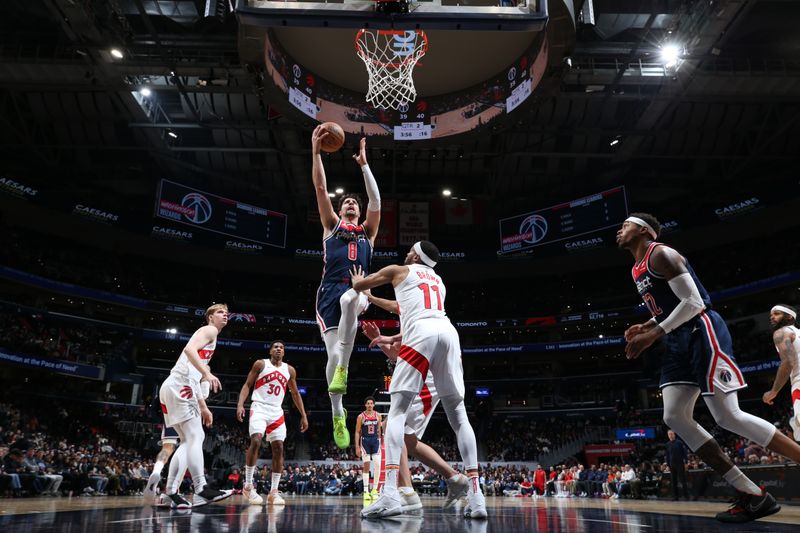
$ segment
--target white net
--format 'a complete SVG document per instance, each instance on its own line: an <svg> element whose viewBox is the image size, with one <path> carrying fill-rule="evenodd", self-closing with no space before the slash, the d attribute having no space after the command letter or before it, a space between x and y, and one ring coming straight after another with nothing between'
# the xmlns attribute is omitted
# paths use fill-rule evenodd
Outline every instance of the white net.
<svg viewBox="0 0 800 533"><path fill-rule="evenodd" d="M394 31L362 29L358 32L355 43L358 56L362 59L367 69L369 82L366 100L376 108L395 109L416 99L416 91L413 80L413 70L420 58L425 55L428 47L428 38L422 30Z"/></svg>

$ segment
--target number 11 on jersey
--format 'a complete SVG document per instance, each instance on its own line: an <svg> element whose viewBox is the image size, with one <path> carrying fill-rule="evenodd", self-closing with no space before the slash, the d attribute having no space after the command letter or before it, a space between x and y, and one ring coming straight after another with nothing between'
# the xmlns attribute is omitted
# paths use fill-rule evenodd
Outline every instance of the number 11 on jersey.
<svg viewBox="0 0 800 533"><path fill-rule="evenodd" d="M426 283L420 283L417 287L423 291L424 305L425 309L432 309L431 291L436 292L437 305L436 309L442 311L443 309L441 297L438 285L430 285Z"/></svg>

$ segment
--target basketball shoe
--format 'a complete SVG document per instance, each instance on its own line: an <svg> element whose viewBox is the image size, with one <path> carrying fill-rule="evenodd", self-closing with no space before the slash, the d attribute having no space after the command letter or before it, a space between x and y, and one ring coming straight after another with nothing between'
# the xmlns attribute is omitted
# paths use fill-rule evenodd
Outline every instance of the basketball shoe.
<svg viewBox="0 0 800 533"><path fill-rule="evenodd" d="M282 497L278 492L269 492L267 499L267 504L277 506L285 506L285 501Z"/></svg>
<svg viewBox="0 0 800 533"><path fill-rule="evenodd" d="M243 489L243 494L248 501L249 505L260 505L263 503L263 499L257 492L255 488L251 485L245 485Z"/></svg>
<svg viewBox="0 0 800 533"><path fill-rule="evenodd" d="M168 496L171 501L171 509L184 510L191 509L193 506L193 504L187 501L184 497L177 493L173 494L169 494Z"/></svg>
<svg viewBox="0 0 800 533"><path fill-rule="evenodd" d="M346 394L347 390L347 380L348 372L346 368L337 365L334 376L328 388L329 393L340 394Z"/></svg>
<svg viewBox="0 0 800 533"><path fill-rule="evenodd" d="M334 434L334 441L338 448L344 449L350 446L350 435L346 425L347 410L344 410L344 416L333 416Z"/></svg>
<svg viewBox="0 0 800 533"><path fill-rule="evenodd" d="M223 500L229 497L233 494L233 490L217 490L206 486L202 491L194 496L193 501L193 507L198 507Z"/></svg>
<svg viewBox="0 0 800 533"><path fill-rule="evenodd" d="M781 509L772 495L762 488L762 494L758 496L740 492L728 510L721 512L716 515L716 519L722 522L731 523L742 523L751 521L779 512Z"/></svg>
<svg viewBox="0 0 800 533"><path fill-rule="evenodd" d="M395 516L402 513L402 505L401 498L398 492L394 491L391 495L384 491L376 502L361 511L361 518L381 518Z"/></svg>
<svg viewBox="0 0 800 533"><path fill-rule="evenodd" d="M415 491L411 490L410 492L400 492L401 502L401 508L403 513L420 510L423 506L421 500L419 496Z"/></svg>
<svg viewBox="0 0 800 533"><path fill-rule="evenodd" d="M161 478L160 472L159 474L154 473L149 476L148 481L146 487L143 492L144 502L150 502L156 497L157 493L156 491Z"/></svg>
<svg viewBox="0 0 800 533"><path fill-rule="evenodd" d="M443 505L443 509L449 509L455 506L457 502L467 496L469 491L469 481L467 477L460 473L454 481L446 480L447 488L447 494Z"/></svg>
<svg viewBox="0 0 800 533"><path fill-rule="evenodd" d="M467 498L467 504L464 510L464 515L466 518L481 519L487 518L487 513L485 503L485 498L482 493L469 491Z"/></svg>

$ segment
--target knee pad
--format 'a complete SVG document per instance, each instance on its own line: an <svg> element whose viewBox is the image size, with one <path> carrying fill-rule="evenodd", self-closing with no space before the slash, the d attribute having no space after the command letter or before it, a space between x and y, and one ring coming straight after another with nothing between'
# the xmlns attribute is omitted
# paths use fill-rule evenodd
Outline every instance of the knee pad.
<svg viewBox="0 0 800 533"><path fill-rule="evenodd" d="M695 451L713 437L693 419L680 412L670 413L665 410L663 419L667 426L676 432L692 451Z"/></svg>

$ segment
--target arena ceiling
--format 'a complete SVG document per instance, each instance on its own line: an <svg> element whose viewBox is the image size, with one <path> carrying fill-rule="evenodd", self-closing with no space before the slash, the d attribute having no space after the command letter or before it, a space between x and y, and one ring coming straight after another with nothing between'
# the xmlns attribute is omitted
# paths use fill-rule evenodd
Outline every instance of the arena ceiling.
<svg viewBox="0 0 800 533"><path fill-rule="evenodd" d="M751 180L791 179L800 144L800 3L792 0L578 0L578 39L568 59L552 62L548 76L525 107L491 130L430 144L398 143L372 150L369 159L385 195L400 198L438 197L445 186L459 197L482 200L496 213L514 214L625 183L638 209L673 203L675 209L690 210L707 195L746 190ZM260 66L240 64L234 15L204 16L205 1L99 0L29 0L5 4L0 29L0 151L5 169L46 181L49 188L75 191L124 203L153 196L157 179L167 177L287 212L298 224L292 230L305 237L318 239L319 229L308 217L309 203L313 209L309 149L310 123L275 114L265 94ZM357 187L360 177L346 149L326 160L330 184ZM674 41L685 49L678 69L665 69L659 47ZM158 97L145 104L135 91L150 86ZM114 46L124 53L122 60L110 56Z"/></svg>

